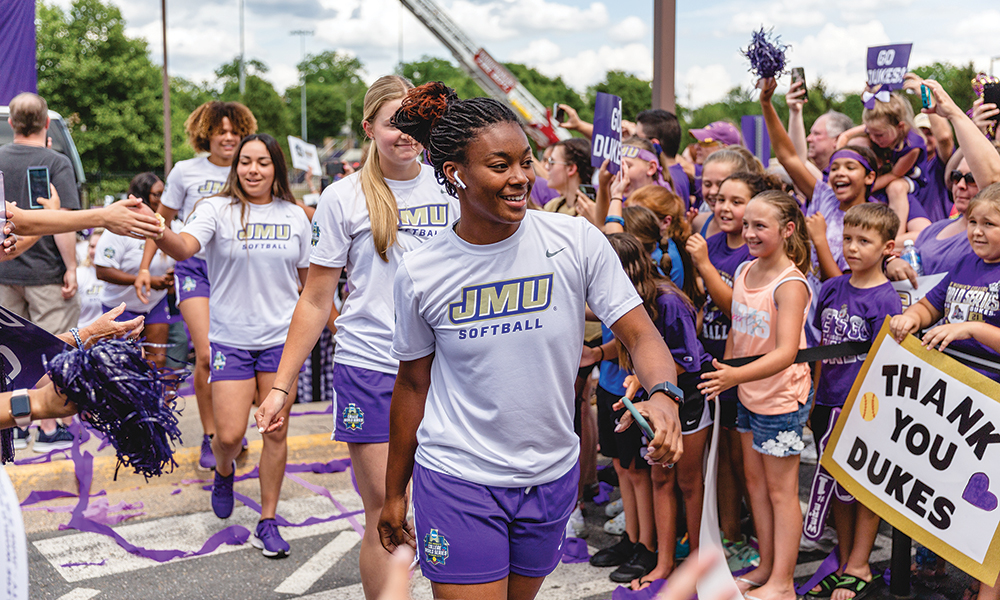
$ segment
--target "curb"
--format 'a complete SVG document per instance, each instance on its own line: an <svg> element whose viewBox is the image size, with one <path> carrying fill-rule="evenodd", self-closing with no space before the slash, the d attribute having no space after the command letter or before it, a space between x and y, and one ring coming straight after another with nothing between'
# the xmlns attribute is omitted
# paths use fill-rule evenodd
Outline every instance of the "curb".
<svg viewBox="0 0 1000 600"><path fill-rule="evenodd" d="M185 480L210 478L211 471L198 470L197 465L200 454L200 447L186 447L175 450L174 459L177 464L173 471L147 481L143 476L121 468L115 478L117 459L114 455L95 456L93 460L93 473L92 494L104 489L110 492L132 489L138 486L172 486ZM32 490L57 490L78 491L74 462L68 459L44 463L8 467L7 472L22 502ZM322 462L349 457L347 443L332 441L329 433L287 437L288 462ZM251 470L258 463L263 445L262 440L251 440L248 445L248 451L237 458L237 475Z"/></svg>

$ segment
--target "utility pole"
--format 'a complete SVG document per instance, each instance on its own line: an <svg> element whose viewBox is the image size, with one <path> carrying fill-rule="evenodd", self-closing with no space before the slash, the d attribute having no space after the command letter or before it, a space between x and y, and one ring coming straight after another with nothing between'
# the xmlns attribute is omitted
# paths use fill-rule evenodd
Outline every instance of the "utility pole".
<svg viewBox="0 0 1000 600"><path fill-rule="evenodd" d="M171 135L172 131L170 103L170 93L168 72L167 29L166 0L161 0L163 45L163 60L162 75L163 95L164 109L163 107L164 139L164 179L168 175L172 167L172 144Z"/></svg>
<svg viewBox="0 0 1000 600"><path fill-rule="evenodd" d="M245 93L245 37L244 14L244 0L238 0L239 12L239 31L240 44L239 67L239 93L242 99Z"/></svg>
<svg viewBox="0 0 1000 600"><path fill-rule="evenodd" d="M654 31L652 104L652 108L664 109L676 114L675 93L676 8L676 0L654 0Z"/></svg>
<svg viewBox="0 0 1000 600"><path fill-rule="evenodd" d="M303 68L300 68L301 109L301 136L304 141L307 141L307 115L306 92L305 72ZM290 32L291 35L300 37L301 45L302 62L304 63L306 57L305 48L305 42L306 36L313 36L314 30L295 30Z"/></svg>

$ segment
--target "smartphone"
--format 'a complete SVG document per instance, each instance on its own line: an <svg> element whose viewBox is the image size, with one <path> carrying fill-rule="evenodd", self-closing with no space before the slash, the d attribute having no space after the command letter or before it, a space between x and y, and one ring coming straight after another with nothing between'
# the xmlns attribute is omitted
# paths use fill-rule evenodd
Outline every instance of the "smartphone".
<svg viewBox="0 0 1000 600"><path fill-rule="evenodd" d="M931 108L932 104L932 96L929 88L925 85L921 83L921 96L922 106L925 110Z"/></svg>
<svg viewBox="0 0 1000 600"><path fill-rule="evenodd" d="M50 199L50 186L49 171L47 166L37 166L27 168L29 204L30 208L35 209L39 209L44 207L36 200L40 198Z"/></svg>
<svg viewBox="0 0 1000 600"><path fill-rule="evenodd" d="M557 123L563 123L566 119L566 114L565 110L561 109L558 102L553 104L552 114Z"/></svg>
<svg viewBox="0 0 1000 600"><path fill-rule="evenodd" d="M795 67L791 69L791 78L792 82L800 81L802 85L801 87L804 94L806 94L806 97L803 98L807 100L807 91L806 82L804 72L804 68L800 67Z"/></svg>
<svg viewBox="0 0 1000 600"><path fill-rule="evenodd" d="M596 190L595 186L588 184L581 184L580 189L586 196L592 200L596 200Z"/></svg>
<svg viewBox="0 0 1000 600"><path fill-rule="evenodd" d="M984 103L991 103L1000 107L1000 83L989 83L984 85L983 95ZM1000 122L1000 114L992 116L992 120Z"/></svg>

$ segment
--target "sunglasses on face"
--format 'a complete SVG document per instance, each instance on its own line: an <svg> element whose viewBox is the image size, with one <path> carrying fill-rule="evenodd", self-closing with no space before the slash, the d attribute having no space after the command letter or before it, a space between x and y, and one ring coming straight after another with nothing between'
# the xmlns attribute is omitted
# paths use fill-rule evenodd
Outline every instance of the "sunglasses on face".
<svg viewBox="0 0 1000 600"><path fill-rule="evenodd" d="M956 184L960 181L964 179L967 186L976 185L975 180L971 172L965 173L964 174L958 170L953 170L950 174L950 180L952 184Z"/></svg>

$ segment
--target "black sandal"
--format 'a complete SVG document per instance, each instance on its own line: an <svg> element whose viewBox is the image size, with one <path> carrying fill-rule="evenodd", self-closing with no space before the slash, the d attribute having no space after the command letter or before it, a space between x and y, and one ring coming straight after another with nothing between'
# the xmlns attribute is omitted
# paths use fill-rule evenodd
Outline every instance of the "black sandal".
<svg viewBox="0 0 1000 600"><path fill-rule="evenodd" d="M846 589L851 591L855 594L852 600L862 600L870 594L875 586L874 584L882 578L882 575L873 575L871 582L867 582L858 577L850 575L845 575L841 576L840 581L835 587L835 589Z"/></svg>
<svg viewBox="0 0 1000 600"><path fill-rule="evenodd" d="M829 597L841 581L842 576L834 572L825 577L815 586L806 593L805 596L811 598L820 598ZM815 591L815 587L819 587L820 591Z"/></svg>

